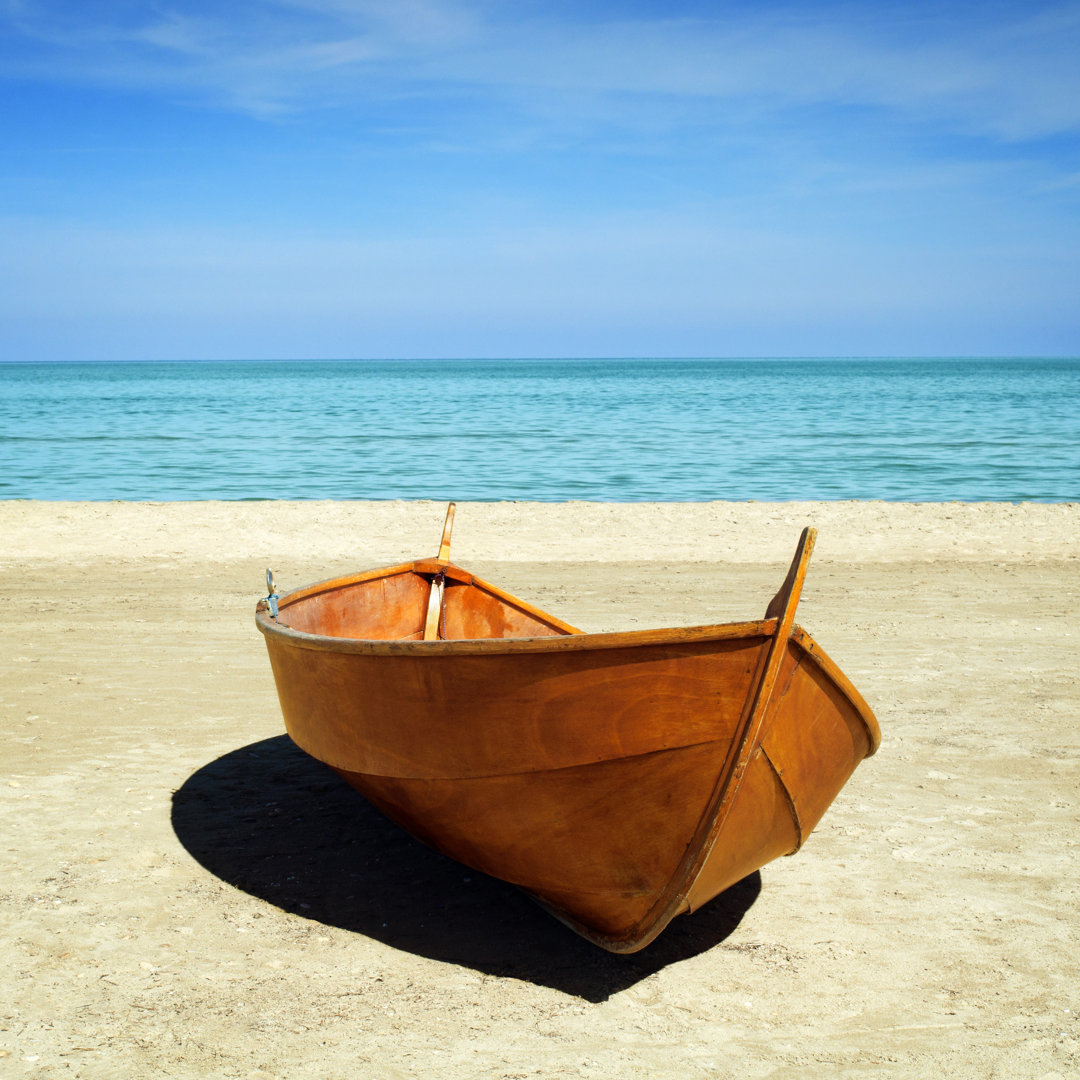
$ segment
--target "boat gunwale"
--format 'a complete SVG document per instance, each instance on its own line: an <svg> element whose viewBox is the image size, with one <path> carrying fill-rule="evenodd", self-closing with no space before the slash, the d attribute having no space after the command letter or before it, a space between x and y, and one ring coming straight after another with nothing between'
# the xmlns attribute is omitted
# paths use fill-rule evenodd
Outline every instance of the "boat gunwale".
<svg viewBox="0 0 1080 1080"><path fill-rule="evenodd" d="M279 598L278 606L281 617L294 604L311 597L407 573L444 574L447 580L479 588L563 632L553 635L495 638L419 639L355 638L317 634L297 630L270 616L266 602L260 601L256 609L256 622L263 635L285 639L298 648L347 654L438 656L588 650L735 639L743 637L769 638L776 633L778 618L682 627L591 633L584 632L451 563L437 559L420 559L325 580L289 591Z"/></svg>
<svg viewBox="0 0 1080 1080"><path fill-rule="evenodd" d="M255 615L258 627L265 636L279 638L298 648L343 654L441 656L596 650L669 644L685 644L746 638L768 638L776 632L777 619L685 627L592 633L582 632L553 636L421 640L417 638L389 639L361 639L312 634L294 629L271 619L266 611L260 608Z"/></svg>
<svg viewBox="0 0 1080 1080"><path fill-rule="evenodd" d="M350 639L308 634L275 624L261 610L257 616L258 627L265 635L281 637L293 647L314 651L356 655L424 656L471 655L495 655L515 653L613 649L735 640L750 637L766 637L775 630L776 620L637 631L552 637L496 639L459 639L452 641L423 641L412 639L397 641ZM866 757L872 756L880 746L881 732L875 715L869 705L843 672L804 628L795 625L790 638L823 673L854 708L867 731L869 746Z"/></svg>
<svg viewBox="0 0 1080 1080"><path fill-rule="evenodd" d="M490 655L614 649L773 637L778 630L779 618L641 630L590 633L578 630L446 560L420 559L325 580L292 590L280 597L279 612L308 597L404 573L444 573L451 580L485 589L519 609L570 629L564 634L527 637L459 639L365 639L313 634L297 630L270 617L265 600L256 605L256 624L267 638L276 638L296 648L342 654L428 657ZM835 662L826 653L808 631L794 623L790 638L817 666L851 704L865 725L870 743L868 757L878 749L881 739L880 727L870 706Z"/></svg>

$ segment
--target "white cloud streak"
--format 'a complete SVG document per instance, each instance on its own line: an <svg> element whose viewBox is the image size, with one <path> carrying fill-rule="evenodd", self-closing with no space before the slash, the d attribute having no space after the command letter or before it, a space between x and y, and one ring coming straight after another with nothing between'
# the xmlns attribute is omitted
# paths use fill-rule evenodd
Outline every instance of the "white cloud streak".
<svg viewBox="0 0 1080 1080"><path fill-rule="evenodd" d="M1037 8L1022 5L949 21L922 13L854 18L846 8L815 7L811 16L768 6L734 9L715 19L667 17L588 23L513 18L512 5L446 0L251 0L228 9L188 2L134 8L117 3L27 5L8 0L5 7L8 37L33 47L10 49L4 66L10 76L117 85L134 91L167 89L217 107L268 115L404 98L433 100L464 93L555 128L582 105L588 115L632 130L643 113L651 124L759 122L763 114L821 106L864 107L955 132L1019 141L1080 130L1080 8L1075 2Z"/></svg>

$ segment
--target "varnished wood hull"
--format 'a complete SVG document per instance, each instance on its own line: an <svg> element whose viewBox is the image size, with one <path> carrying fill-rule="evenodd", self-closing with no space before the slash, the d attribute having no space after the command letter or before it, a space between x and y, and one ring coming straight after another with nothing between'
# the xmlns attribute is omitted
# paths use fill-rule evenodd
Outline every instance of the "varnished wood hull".
<svg viewBox="0 0 1080 1080"><path fill-rule="evenodd" d="M614 634L585 634L443 561L427 560L310 587L282 597L279 620L259 612L288 732L298 745L333 768L393 820L444 854L523 888L584 937L612 951L632 952L645 946L679 913L692 911L775 857L796 851L861 760L876 749L880 734L870 709L809 635L778 616L747 623ZM445 582L439 640L421 640L433 576Z"/></svg>

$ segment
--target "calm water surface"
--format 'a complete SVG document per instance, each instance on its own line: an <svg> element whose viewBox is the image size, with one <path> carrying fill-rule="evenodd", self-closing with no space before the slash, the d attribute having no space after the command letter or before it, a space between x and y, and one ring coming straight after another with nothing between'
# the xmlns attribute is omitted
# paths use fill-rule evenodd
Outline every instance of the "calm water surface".
<svg viewBox="0 0 1080 1080"><path fill-rule="evenodd" d="M1080 360L814 360L510 360L172 363L168 364L0 364L0 498L104 500L391 498L655 501L827 499L1069 501L1080 499Z"/></svg>

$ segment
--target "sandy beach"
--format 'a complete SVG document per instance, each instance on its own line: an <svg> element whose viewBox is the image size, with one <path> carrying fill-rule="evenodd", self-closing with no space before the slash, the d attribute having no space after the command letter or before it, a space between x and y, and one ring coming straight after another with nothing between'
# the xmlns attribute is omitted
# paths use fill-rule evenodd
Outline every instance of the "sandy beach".
<svg viewBox="0 0 1080 1080"><path fill-rule="evenodd" d="M632 957L611 956L578 939L516 891L442 858L407 837L285 737L265 650L252 618L268 564L282 589L436 550L444 508L437 503L0 503L0 706L3 718L0 1077L342 1078L724 1077L1071 1077L1080 1074L1080 504L709 503L705 504L458 504L454 561L590 632L758 617L779 584L804 523L821 533L798 616L875 709L884 736L798 855L769 865Z"/></svg>

